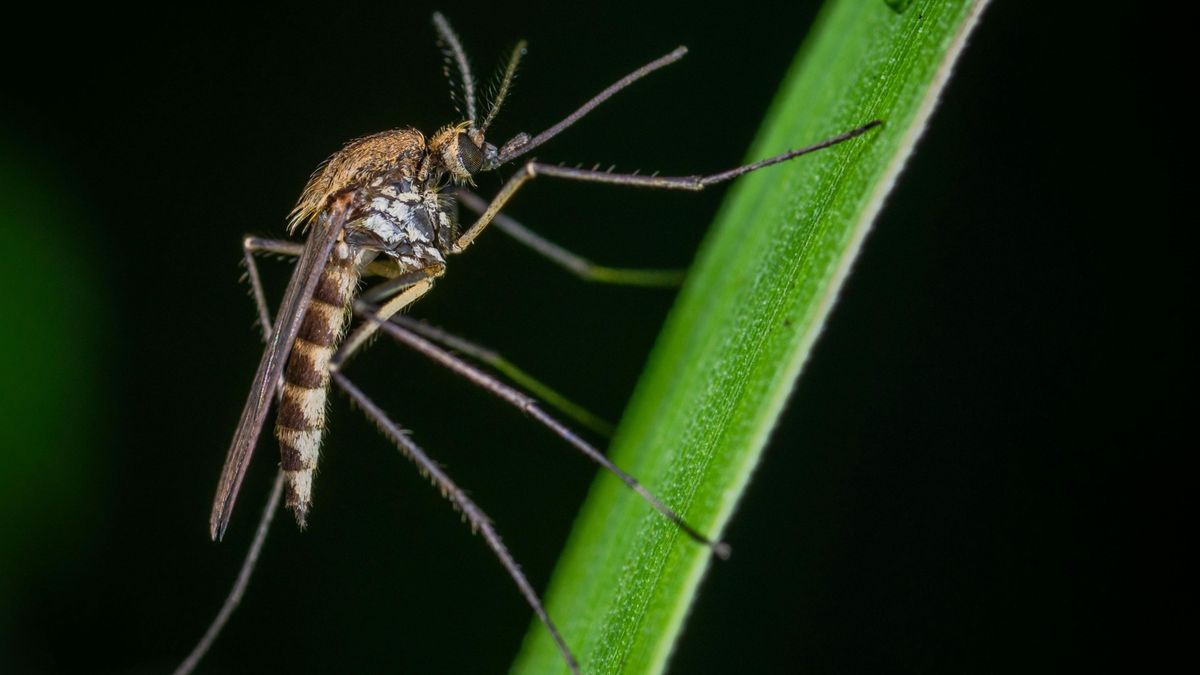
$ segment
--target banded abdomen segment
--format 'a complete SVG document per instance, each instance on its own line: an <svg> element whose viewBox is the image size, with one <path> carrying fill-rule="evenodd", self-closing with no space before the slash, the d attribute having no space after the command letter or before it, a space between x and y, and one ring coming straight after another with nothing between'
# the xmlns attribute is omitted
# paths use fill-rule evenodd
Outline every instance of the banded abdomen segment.
<svg viewBox="0 0 1200 675"><path fill-rule="evenodd" d="M299 525L304 528L310 504L313 474L317 466L321 442L324 431L330 360L340 343L349 314L349 308L358 280L358 271L346 244L338 244L324 269L300 328L284 372L284 384L275 430L281 452L281 467L285 474L287 488L286 504L293 512Z"/></svg>

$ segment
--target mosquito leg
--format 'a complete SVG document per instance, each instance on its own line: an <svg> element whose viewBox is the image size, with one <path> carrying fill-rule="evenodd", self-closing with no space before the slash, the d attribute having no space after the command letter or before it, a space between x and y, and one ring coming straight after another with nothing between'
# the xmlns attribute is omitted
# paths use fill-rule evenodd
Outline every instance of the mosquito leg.
<svg viewBox="0 0 1200 675"><path fill-rule="evenodd" d="M255 254L264 253L280 255L291 257L299 257L303 250L303 245L298 243L285 240L274 240L247 235L243 239L243 256L248 278L259 315L258 319L264 338L271 334L271 323L268 306L258 269Z"/></svg>
<svg viewBox="0 0 1200 675"><path fill-rule="evenodd" d="M397 313L390 321L460 354L464 354L493 368L523 388L583 426L605 437L612 437L614 429L612 424L575 403L520 368L495 351L452 334L442 329Z"/></svg>
<svg viewBox="0 0 1200 675"><path fill-rule="evenodd" d="M390 317L421 297L432 288L434 279L442 274L445 269L444 265L436 264L428 267L401 274L366 291L361 295L375 302L384 301L379 310L381 316ZM364 322L357 327L345 340L330 361L330 369L336 371L352 356L367 343L377 330L377 326L372 322Z"/></svg>
<svg viewBox="0 0 1200 675"><path fill-rule="evenodd" d="M261 253L272 254L290 257L299 257L305 247L302 243L286 240L271 239L250 235L246 235L243 240L243 249L250 253Z"/></svg>
<svg viewBox="0 0 1200 675"><path fill-rule="evenodd" d="M176 669L173 675L187 675L192 673L201 660L206 654L240 602L252 575L264 544L275 514L279 509L283 494L284 482L284 472L278 471L269 498L260 518L256 533L233 586L218 613L194 649Z"/></svg>
<svg viewBox="0 0 1200 675"><path fill-rule="evenodd" d="M248 278L259 312L260 325L267 327L265 333L270 334L267 306L268 307L257 265L255 255L260 254L278 255L293 258L299 257L303 253L304 245L297 242L264 238L251 235L243 237L243 254ZM385 262L377 261L368 265L364 271L365 275L392 278L396 275L396 267Z"/></svg>
<svg viewBox="0 0 1200 675"><path fill-rule="evenodd" d="M523 185L539 175L549 176L573 180L629 186L691 191L700 191L711 185L728 181L750 172L850 140L882 124L878 119L857 128L811 145L722 172L705 176L670 177L653 175L622 174L605 171L580 169L539 163L535 161L528 162L508 180L472 226L462 234L452 247L452 252L460 253L496 218L499 212Z"/></svg>
<svg viewBox="0 0 1200 675"><path fill-rule="evenodd" d="M686 274L684 269L632 268L622 268L600 265L572 252L532 231L516 220L502 213L496 213L493 225L514 239L585 281L647 287L678 287ZM483 214L487 208L487 201L467 190L460 188L457 192L458 201L476 214Z"/></svg>
<svg viewBox="0 0 1200 675"><path fill-rule="evenodd" d="M432 460L372 401L340 372L332 371L332 378L397 447L453 504L467 519L473 531L480 533L518 587L522 595L551 634L573 674L579 675L578 664L544 607L539 597L505 546L486 515L451 479L436 462Z"/></svg>
<svg viewBox="0 0 1200 675"><path fill-rule="evenodd" d="M615 465L605 455L541 409L533 399L440 348L416 334L392 322L387 322L360 305L355 308L370 321L375 322L389 335L401 343L415 350L534 418L595 462L618 477L630 488L692 539L706 546L719 558L727 560L731 549L725 542L714 542L687 523L682 517L664 504L638 481Z"/></svg>
<svg viewBox="0 0 1200 675"><path fill-rule="evenodd" d="M275 514L279 509L283 496L284 474L281 470L276 473L274 484L260 518L255 534L234 584L217 614L194 649L174 671L174 675L188 675L192 673L211 647L239 604L249 583L259 558ZM297 257L304 247L287 241L263 239L248 236L243 239L243 247L248 276L252 287L260 323L264 331L264 338L272 332L272 323L253 254L263 252Z"/></svg>
<svg viewBox="0 0 1200 675"><path fill-rule="evenodd" d="M439 276L444 273L444 265L436 264L428 267L397 275L383 282L365 290L359 297L364 300L371 303L384 302L406 289L421 281Z"/></svg>

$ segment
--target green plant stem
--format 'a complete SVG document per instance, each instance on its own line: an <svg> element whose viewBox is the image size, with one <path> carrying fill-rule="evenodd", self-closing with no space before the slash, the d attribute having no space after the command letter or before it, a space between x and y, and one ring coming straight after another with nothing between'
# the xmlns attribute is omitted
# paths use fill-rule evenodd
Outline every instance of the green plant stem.
<svg viewBox="0 0 1200 675"><path fill-rule="evenodd" d="M614 440L610 455L702 531L717 533L725 527L759 459L764 445L870 225L920 135L955 60L986 1L951 0L898 3L834 0L824 8L781 89L748 159L754 160L820 140L877 118L886 126L839 146L750 175L732 187L653 352ZM555 573L548 596L549 609L587 673L662 673L709 560L708 552L687 539L615 479L601 475L594 484ZM520 673L565 672L566 668L543 627L535 622L512 669Z"/></svg>

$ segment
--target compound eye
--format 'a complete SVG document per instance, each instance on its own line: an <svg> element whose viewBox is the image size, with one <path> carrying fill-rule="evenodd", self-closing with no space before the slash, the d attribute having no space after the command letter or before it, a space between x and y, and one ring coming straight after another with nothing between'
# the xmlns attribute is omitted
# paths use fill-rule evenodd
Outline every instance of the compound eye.
<svg viewBox="0 0 1200 675"><path fill-rule="evenodd" d="M481 169L483 161L483 155L481 149L472 142L466 133L459 133L457 147L459 161L467 172L473 174L477 172Z"/></svg>

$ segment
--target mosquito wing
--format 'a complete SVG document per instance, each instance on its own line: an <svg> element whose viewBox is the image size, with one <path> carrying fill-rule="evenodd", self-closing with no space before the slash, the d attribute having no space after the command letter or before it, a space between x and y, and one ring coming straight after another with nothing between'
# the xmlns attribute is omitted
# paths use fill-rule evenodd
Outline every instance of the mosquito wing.
<svg viewBox="0 0 1200 675"><path fill-rule="evenodd" d="M324 267L344 225L348 213L349 195L345 195L326 212L326 216L313 219L305 246L298 260L276 317L273 329L257 370L222 471L210 518L210 533L214 540L222 538L247 467L268 413L285 364Z"/></svg>

